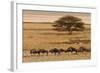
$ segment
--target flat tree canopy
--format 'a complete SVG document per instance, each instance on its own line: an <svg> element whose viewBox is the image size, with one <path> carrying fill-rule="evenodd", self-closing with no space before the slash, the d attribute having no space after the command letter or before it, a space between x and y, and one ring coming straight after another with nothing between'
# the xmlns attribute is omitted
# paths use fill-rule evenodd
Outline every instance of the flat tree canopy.
<svg viewBox="0 0 100 73"><path fill-rule="evenodd" d="M74 16L65 16L55 21L55 24L53 25L55 28L55 30L60 31L68 31L69 34L72 34L72 31L83 31L84 29L84 25L85 23L81 21L83 20L79 18Z"/></svg>

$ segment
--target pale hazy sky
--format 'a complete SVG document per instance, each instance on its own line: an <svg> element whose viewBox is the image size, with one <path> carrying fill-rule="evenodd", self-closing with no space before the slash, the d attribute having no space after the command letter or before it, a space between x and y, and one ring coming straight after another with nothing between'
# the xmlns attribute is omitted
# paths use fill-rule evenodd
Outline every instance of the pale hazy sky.
<svg viewBox="0 0 100 73"><path fill-rule="evenodd" d="M27 10L23 10L23 21L26 22L53 22L59 18L64 16L69 15L75 16L81 18L83 22L90 24L91 24L91 14L89 13L84 13L70 12L53 12L41 11L37 11Z"/></svg>

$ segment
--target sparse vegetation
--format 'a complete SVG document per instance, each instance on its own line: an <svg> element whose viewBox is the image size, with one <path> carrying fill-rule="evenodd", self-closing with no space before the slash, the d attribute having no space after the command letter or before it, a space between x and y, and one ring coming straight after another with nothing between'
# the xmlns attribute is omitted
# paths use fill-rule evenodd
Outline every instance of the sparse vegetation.
<svg viewBox="0 0 100 73"><path fill-rule="evenodd" d="M43 61L51 61L68 60L76 60L80 59L78 60L85 59L90 59L91 55L91 53L90 53L91 48L91 44L90 41L91 43L90 32L90 25L88 25L88 31L87 28L82 31L84 32L78 31L78 32L76 31L74 32L70 35L66 35L66 31L59 31L59 32L52 29L56 28L51 26L54 24L48 24L38 23L40 24L32 23L24 23L24 28L28 29L26 30L24 30L24 34L23 36L24 38L23 43L24 41L23 50L23 62L32 62L36 61L34 62ZM75 54L76 52L74 51L72 51L72 54L70 50L68 53L67 49L70 47L72 47L76 49L77 51L77 55ZM55 48L56 46L57 50L61 50L58 52L57 51L55 56L55 52L49 52L50 50ZM89 50L88 49L83 52L83 47L88 48L89 48ZM43 50L40 52L40 56L37 52L38 51L40 51L41 48ZM32 52L32 48L34 49ZM88 51L89 51L90 51L90 52L85 52ZM44 52L44 53L41 52L45 51ZM46 50L47 52L45 52ZM48 52L48 54L46 53ZM81 43L83 44L80 44ZM79 49L80 48L82 49ZM78 49L80 50L77 50Z"/></svg>
<svg viewBox="0 0 100 73"><path fill-rule="evenodd" d="M90 18L91 20L91 14L87 13L81 13L67 12L57 12L59 13L53 12L43 12L40 14L36 12L32 11L26 11L25 9L23 16L23 62L31 62L48 61L56 61L73 60L80 60L91 59L91 23Z"/></svg>

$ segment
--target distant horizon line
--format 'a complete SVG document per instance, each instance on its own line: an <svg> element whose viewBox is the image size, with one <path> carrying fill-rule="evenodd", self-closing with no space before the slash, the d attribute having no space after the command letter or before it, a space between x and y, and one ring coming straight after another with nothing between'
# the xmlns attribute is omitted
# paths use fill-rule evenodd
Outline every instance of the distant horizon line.
<svg viewBox="0 0 100 73"><path fill-rule="evenodd" d="M39 24L37 23L46 24L54 24L54 22L24 22L23 20L23 23L36 23ZM85 24L83 25L91 25L87 23Z"/></svg>
<svg viewBox="0 0 100 73"><path fill-rule="evenodd" d="M54 24L54 22L23 22L26 23L46 23L44 24L49 23Z"/></svg>

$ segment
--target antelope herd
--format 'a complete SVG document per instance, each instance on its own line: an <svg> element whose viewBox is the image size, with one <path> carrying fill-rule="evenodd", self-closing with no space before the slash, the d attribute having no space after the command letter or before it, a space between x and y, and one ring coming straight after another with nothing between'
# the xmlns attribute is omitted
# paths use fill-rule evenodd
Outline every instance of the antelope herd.
<svg viewBox="0 0 100 73"><path fill-rule="evenodd" d="M56 55L58 54L59 55L62 53L68 53L69 52L73 54L78 54L80 52L90 52L91 50L84 47L81 47L77 49L73 47L70 47L66 49L54 48L49 50L43 49L31 49L30 52L31 55L35 55L36 54L41 55L41 54L45 55L49 55L49 53Z"/></svg>

